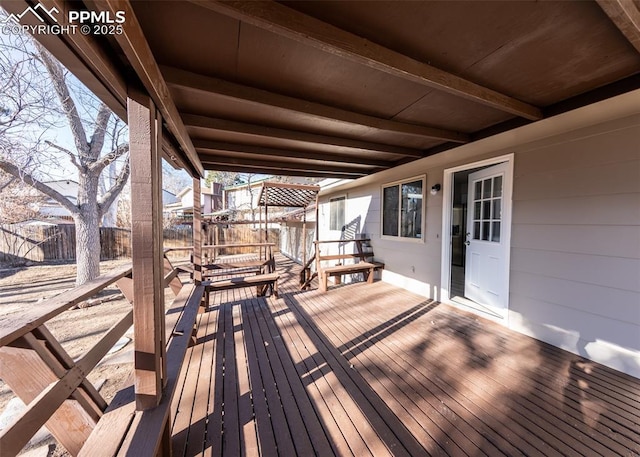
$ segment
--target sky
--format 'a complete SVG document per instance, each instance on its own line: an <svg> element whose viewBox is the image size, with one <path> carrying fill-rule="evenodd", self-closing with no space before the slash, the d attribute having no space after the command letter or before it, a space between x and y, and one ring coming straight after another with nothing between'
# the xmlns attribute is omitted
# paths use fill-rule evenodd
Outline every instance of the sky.
<svg viewBox="0 0 640 457"><path fill-rule="evenodd" d="M66 155L52 148L48 148L47 153L39 160L43 164L35 176L44 181L67 179L78 180L78 172ZM60 121L45 130L36 125L29 129L23 129L25 133L24 138L35 137L40 137L66 149L75 151L75 142L69 126L62 115ZM97 98L72 74L68 72L67 77L74 99L82 117L89 119L95 118L98 102ZM186 172L182 170L176 170L171 167L165 167L165 176L168 172L171 177L166 184L170 187L178 186L191 181ZM13 50L0 45L0 53L13 61L24 58L23 53L18 50ZM4 29L0 26L0 42L5 43L11 42L10 36L4 33ZM93 127L85 125L86 134L89 140L93 132ZM81 99L76 95L84 92ZM127 141L126 132L122 141ZM109 144L105 143L105 152Z"/></svg>

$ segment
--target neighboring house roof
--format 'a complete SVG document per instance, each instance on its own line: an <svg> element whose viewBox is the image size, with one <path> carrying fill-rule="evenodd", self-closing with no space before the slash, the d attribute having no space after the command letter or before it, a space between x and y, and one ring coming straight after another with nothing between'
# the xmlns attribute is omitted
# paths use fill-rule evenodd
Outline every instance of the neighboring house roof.
<svg viewBox="0 0 640 457"><path fill-rule="evenodd" d="M192 191L192 187L191 186L187 186L179 192L176 196L177 198L181 198L188 193ZM204 195L211 195L213 194L212 190L208 187L202 186L201 189L201 194Z"/></svg>
<svg viewBox="0 0 640 457"><path fill-rule="evenodd" d="M172 212L176 213L185 212L189 213L193 212L193 199L188 195L193 193L193 190L191 186L187 186L180 191L175 197L175 201L169 203L163 202L163 208L164 212ZM215 194L211 188L202 186L201 191L201 198L202 210L205 212L210 212L212 208L216 208L221 205L220 196Z"/></svg>
<svg viewBox="0 0 640 457"><path fill-rule="evenodd" d="M163 201L163 205L165 206L179 202L179 200L176 195L169 191L163 189L163 195L162 199Z"/></svg>
<svg viewBox="0 0 640 457"><path fill-rule="evenodd" d="M251 182L250 183L246 183L236 184L223 187L225 191L233 191L240 190L249 186L249 185L254 186L270 179L273 179L273 176L265 176L267 177L257 178L252 178Z"/></svg>

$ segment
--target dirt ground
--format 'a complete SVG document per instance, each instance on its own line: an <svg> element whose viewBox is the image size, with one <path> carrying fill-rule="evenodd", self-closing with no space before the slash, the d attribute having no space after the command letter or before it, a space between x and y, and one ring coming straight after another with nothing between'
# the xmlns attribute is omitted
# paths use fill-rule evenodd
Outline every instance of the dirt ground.
<svg viewBox="0 0 640 457"><path fill-rule="evenodd" d="M55 295L74 287L76 270L75 264L60 264L56 265L41 265L13 268L0 266L0 321L9 320L26 309L36 307ZM47 327L73 359L77 359L89 350L101 337L105 332L131 309L129 302L123 298L115 286L110 286L97 296L117 298L94 306L66 311L47 322ZM99 391L108 404L133 368L133 343L129 342L126 346L114 354L106 356L91 373L88 378L93 384L99 387ZM14 395L8 386L0 379L0 414ZM103 274L130 261L126 259L101 262L101 273ZM61 456L66 455L60 447L54 448L53 441L49 443L49 455ZM173 295L167 287L165 300L168 305L174 299ZM133 339L133 332L130 328L124 336Z"/></svg>

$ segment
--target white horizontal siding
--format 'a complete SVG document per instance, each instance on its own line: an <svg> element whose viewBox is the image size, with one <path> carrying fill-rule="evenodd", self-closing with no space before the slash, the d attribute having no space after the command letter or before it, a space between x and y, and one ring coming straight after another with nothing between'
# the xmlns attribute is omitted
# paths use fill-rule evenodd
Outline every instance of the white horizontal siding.
<svg viewBox="0 0 640 457"><path fill-rule="evenodd" d="M548 224L605 225L640 226L640 202L638 193L631 193L627 194L603 195L585 197L557 198L534 200L520 200L515 202L513 210L513 224Z"/></svg>
<svg viewBox="0 0 640 457"><path fill-rule="evenodd" d="M578 166L574 169L564 169L558 170L552 167L546 172L527 173L519 166L520 173L514 181L518 183L514 188L514 201L523 200L534 200L574 197L582 198L592 196L623 194L637 194L640 190L640 160L635 160L588 167ZM583 165L584 161L578 162Z"/></svg>
<svg viewBox="0 0 640 457"><path fill-rule="evenodd" d="M634 375L640 377L640 151L639 145L640 125L608 124L609 130L597 129L597 134L581 131L559 137L556 144L546 143L540 150L533 147L516 154L515 167L511 263L510 302L511 327L527 334Z"/></svg>
<svg viewBox="0 0 640 457"><path fill-rule="evenodd" d="M514 224L512 234L512 248L527 249L538 249L543 245L545 250L583 254L640 259L640 229L636 226L618 225L536 224Z"/></svg>
<svg viewBox="0 0 640 457"><path fill-rule="evenodd" d="M632 291L640 291L640 259L593 255L577 254L566 252L548 251L541 249L512 249L511 258L511 271L518 271L531 273L539 275L572 281L598 285Z"/></svg>
<svg viewBox="0 0 640 457"><path fill-rule="evenodd" d="M511 272L511 286L512 294L529 299L556 305L597 316L604 319L632 323L638 326L640 321L640 293L581 282L570 281L551 277L516 271ZM514 299L510 309L521 314L526 314L526 310L518 299ZM638 345L640 345L640 338L636 338ZM640 336L640 327L636 334ZM636 348L640 350L640 346Z"/></svg>
<svg viewBox="0 0 640 457"><path fill-rule="evenodd" d="M361 215L363 232L371 237L376 259L385 262L384 280L432 298L439 298L442 239L442 191L433 197L428 191L435 183L442 183L444 169L492 157L514 153L514 175L510 277L510 327L547 342L640 377L640 115L636 114L567 132L519 144L513 140L511 146L488 153L485 145L469 145L382 173L376 182L371 177L363 178L360 188L351 183L342 190L350 198L371 197L368 207L348 203L349 213ZM380 238L380 188L384 183L421 174L427 174L425 239L419 243ZM534 124L522 131L541 129Z"/></svg>
<svg viewBox="0 0 640 457"><path fill-rule="evenodd" d="M519 302L521 307L525 308L527 313L524 326L528 322L549 327L562 329L562 333L575 335L575 347L565 347L565 349L585 355L583 348L587 343L601 341L618 346L623 349L639 351L638 336L639 327L636 323L612 319L603 320L602 316L585 312L581 309L577 309L540 300L521 296L515 294L514 301ZM603 325L606 321L607 334L603 334ZM553 316L552 321L548 316Z"/></svg>

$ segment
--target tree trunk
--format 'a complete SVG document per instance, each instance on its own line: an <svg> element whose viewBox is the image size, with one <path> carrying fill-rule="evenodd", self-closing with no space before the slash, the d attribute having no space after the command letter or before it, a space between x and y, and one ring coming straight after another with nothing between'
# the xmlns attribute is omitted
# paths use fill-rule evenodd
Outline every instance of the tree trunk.
<svg viewBox="0 0 640 457"><path fill-rule="evenodd" d="M90 280L94 279L100 275L100 255L101 251L100 242L100 224L101 215L98 208L97 199L99 176L95 176L90 174L80 175L80 181L78 199L78 205L80 210L74 218L76 229L76 249L77 271L76 285L81 285Z"/></svg>
<svg viewBox="0 0 640 457"><path fill-rule="evenodd" d="M116 182L118 174L115 162L112 162L105 170L107 176L99 180L99 186L101 194L104 195ZM110 207L105 210L102 219L102 227L116 227L117 223L118 203L121 196L117 195Z"/></svg>
<svg viewBox="0 0 640 457"><path fill-rule="evenodd" d="M117 223L118 205L120 198L119 196L115 198L112 204L104 214L102 218L102 227L117 227Z"/></svg>
<svg viewBox="0 0 640 457"><path fill-rule="evenodd" d="M83 284L90 280L94 279L100 275L100 254L101 248L100 244L99 219L96 211L91 215L79 215L74 218L76 229L76 256L77 270L76 285L78 286Z"/></svg>

